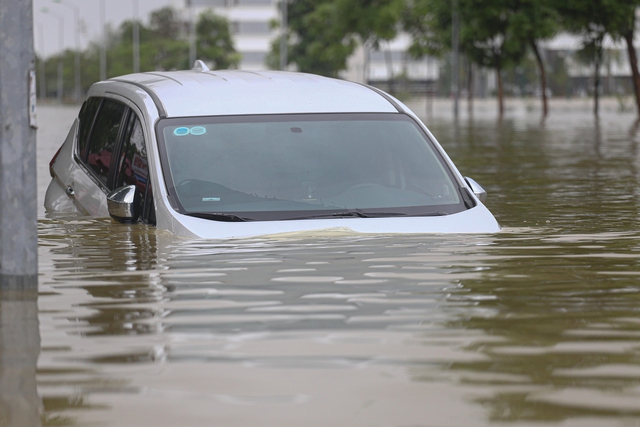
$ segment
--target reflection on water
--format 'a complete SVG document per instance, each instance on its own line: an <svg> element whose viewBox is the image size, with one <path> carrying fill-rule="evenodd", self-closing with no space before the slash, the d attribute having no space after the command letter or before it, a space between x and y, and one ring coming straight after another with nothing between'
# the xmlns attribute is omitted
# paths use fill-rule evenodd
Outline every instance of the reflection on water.
<svg viewBox="0 0 640 427"><path fill-rule="evenodd" d="M7 427L39 426L42 402L38 395L36 387L36 368L40 347L40 339L38 322L37 291L34 285L31 290L15 289L0 289L0 426Z"/></svg>
<svg viewBox="0 0 640 427"><path fill-rule="evenodd" d="M629 118L613 117L595 124L588 117L566 115L541 123L531 120L461 122L457 128L445 119L431 125L463 173L481 182L489 191L489 206L506 229L497 235L461 236L372 236L333 232L233 241L187 240L143 225L129 226L83 217L42 217L40 224L40 293L38 301L41 343L36 380L39 397L31 405L43 404L43 425L175 426L248 425L311 426L483 426L488 425L639 426L640 420L640 232L636 231L638 208L637 134Z"/></svg>

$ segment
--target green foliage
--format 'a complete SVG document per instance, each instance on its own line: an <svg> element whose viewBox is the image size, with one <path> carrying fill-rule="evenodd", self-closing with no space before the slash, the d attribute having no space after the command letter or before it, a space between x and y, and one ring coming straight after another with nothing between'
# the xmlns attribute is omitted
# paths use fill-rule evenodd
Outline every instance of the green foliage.
<svg viewBox="0 0 640 427"><path fill-rule="evenodd" d="M460 29L460 44L467 56L478 65L500 70L507 66L516 64L523 58L526 51L526 43L522 35L517 29L513 14L509 7L512 2L508 0L459 0L460 21L464 23Z"/></svg>
<svg viewBox="0 0 640 427"><path fill-rule="evenodd" d="M190 68L193 64L189 64L189 44L186 30L189 26L181 20L174 9L167 7L151 13L150 24L148 28L138 21L139 37L140 71L171 70ZM199 16L196 26L197 53L204 60L217 68L231 68L237 66L241 56L234 49L228 21L208 11ZM136 23L132 21L126 21L116 30L108 29L107 34L106 52L107 78L133 72L133 28ZM68 97L73 94L75 78L75 51L68 50L61 54L50 58L45 61L44 77L46 84L45 92L47 97L55 97L57 93L58 71L58 64L61 57L63 62L63 86L64 96ZM100 79L100 54L102 47L97 43L91 43L87 49L80 53L82 91L87 92L89 86ZM42 79L42 68L38 65L38 79Z"/></svg>
<svg viewBox="0 0 640 427"><path fill-rule="evenodd" d="M507 3L507 9L510 16L512 31L520 38L529 42L548 39L554 36L561 29L559 23L560 17L554 5L556 4L555 0L518 0L520 1Z"/></svg>
<svg viewBox="0 0 640 427"><path fill-rule="evenodd" d="M233 44L229 27L229 22L223 17L218 16L209 10L202 13L199 17L196 26L196 44L198 57L206 61L211 61L214 68L223 69L237 67L240 60L240 56L235 50Z"/></svg>
<svg viewBox="0 0 640 427"><path fill-rule="evenodd" d="M588 1L572 0L556 0L555 7L559 14L562 24L565 29L582 37L582 44L583 48L579 55L581 60L590 63L601 63L603 54L603 41L607 34L617 41L627 33L633 32L636 6L640 5L638 0L592 0Z"/></svg>
<svg viewBox="0 0 640 427"><path fill-rule="evenodd" d="M402 15L402 21L404 28L412 37L412 43L409 48L410 55L417 58L427 55L442 57L451 48L452 18L451 0L415 0L408 3Z"/></svg>
<svg viewBox="0 0 640 427"><path fill-rule="evenodd" d="M578 59L586 63L594 65L594 95L595 99L594 112L598 113L598 97L600 81L600 67L604 58L604 39L607 34L616 40L629 35L632 41L635 21L635 11L640 2L636 0L592 0L588 1L570 0L557 0L555 6L560 14L564 28L582 37L582 48L578 53Z"/></svg>
<svg viewBox="0 0 640 427"><path fill-rule="evenodd" d="M459 41L460 51L480 66L498 69L517 64L525 55L529 40L537 40L551 37L557 29L555 25L555 11L547 3L552 0L521 0L517 2L509 0L458 0L459 28ZM415 0L409 3L403 15L403 23L405 30L413 36L413 42L409 50L413 57L428 55L442 56L450 50L452 43L452 28L453 2L449 0Z"/></svg>
<svg viewBox="0 0 640 427"><path fill-rule="evenodd" d="M150 20L150 29L159 37L167 39L176 38L180 37L183 25L179 19L176 11L171 7L165 7L151 13Z"/></svg>
<svg viewBox="0 0 640 427"><path fill-rule="evenodd" d="M358 37L363 44L368 44L377 49L381 40L391 40L397 36L398 25L406 3L402 0L335 0L334 2L337 13L337 18L336 23L339 31L347 38Z"/></svg>
<svg viewBox="0 0 640 427"><path fill-rule="evenodd" d="M539 59L541 80L544 75L543 65L538 54L537 41L551 37L559 30L557 14L550 0L414 0L408 2L402 19L405 30L414 38L408 52L415 58L430 55L442 57L449 52L452 45L453 23L453 14L458 14L458 40L460 53L469 60L480 66L495 69L498 77L498 95L502 94L501 79L502 71L506 69L515 69L526 57L527 52L530 47ZM524 80L520 76L516 79L519 92L526 91Z"/></svg>
<svg viewBox="0 0 640 427"><path fill-rule="evenodd" d="M338 12L335 2L328 0L299 0L288 4L288 51L288 63L295 63L300 71L315 73L328 76L336 76L340 70L346 69L346 60L353 52L356 46L354 42L345 38L338 25ZM279 40L272 45L272 52L277 44L279 51Z"/></svg>
<svg viewBox="0 0 640 427"><path fill-rule="evenodd" d="M392 40L397 34L398 24L404 5L404 0L296 0L287 4L288 24L288 63L296 64L299 70L329 76L337 76L339 72L346 69L348 59L359 44L366 44L376 48L381 40ZM277 68L278 63L280 40L275 40L272 44L271 52L267 61L270 67Z"/></svg>

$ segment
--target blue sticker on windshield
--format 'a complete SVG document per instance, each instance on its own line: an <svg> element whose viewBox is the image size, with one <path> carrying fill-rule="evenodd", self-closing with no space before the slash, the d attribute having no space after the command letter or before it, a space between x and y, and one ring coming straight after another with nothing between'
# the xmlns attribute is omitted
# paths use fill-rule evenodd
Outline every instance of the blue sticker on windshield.
<svg viewBox="0 0 640 427"><path fill-rule="evenodd" d="M185 127L178 127L173 131L174 135L179 136L184 136L189 134L190 132L189 128Z"/></svg>
<svg viewBox="0 0 640 427"><path fill-rule="evenodd" d="M195 126L190 129L190 133L193 135L197 136L202 135L206 133L206 128L202 126Z"/></svg>

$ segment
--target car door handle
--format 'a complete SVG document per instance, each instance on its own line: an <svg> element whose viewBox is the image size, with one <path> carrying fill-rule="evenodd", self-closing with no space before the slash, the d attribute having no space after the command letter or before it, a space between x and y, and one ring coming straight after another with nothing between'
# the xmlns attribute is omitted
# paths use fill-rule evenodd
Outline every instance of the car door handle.
<svg viewBox="0 0 640 427"><path fill-rule="evenodd" d="M71 197L73 197L75 193L72 187L70 186L68 186L65 191L66 191L67 195Z"/></svg>

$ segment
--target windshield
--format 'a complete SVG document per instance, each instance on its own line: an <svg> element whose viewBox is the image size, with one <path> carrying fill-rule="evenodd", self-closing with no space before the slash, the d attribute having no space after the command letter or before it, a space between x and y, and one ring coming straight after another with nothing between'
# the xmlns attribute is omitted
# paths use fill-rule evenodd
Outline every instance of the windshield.
<svg viewBox="0 0 640 427"><path fill-rule="evenodd" d="M454 213L466 209L462 193L440 156L414 120L403 114L305 114L182 118L160 120L158 124L158 134L166 183L175 208L182 213L222 220L266 220L315 218L357 212L357 216L436 215Z"/></svg>

